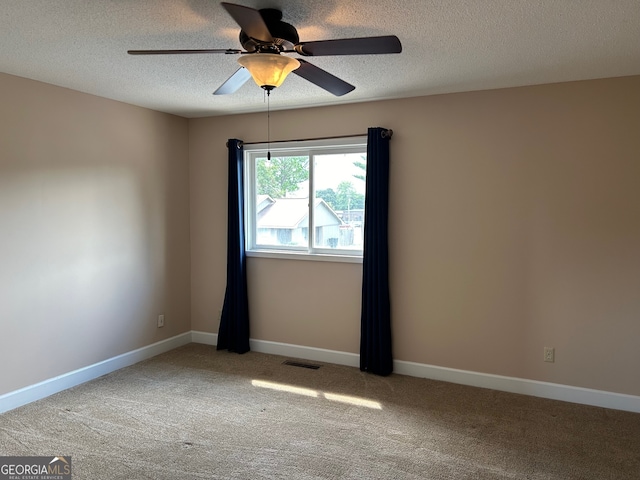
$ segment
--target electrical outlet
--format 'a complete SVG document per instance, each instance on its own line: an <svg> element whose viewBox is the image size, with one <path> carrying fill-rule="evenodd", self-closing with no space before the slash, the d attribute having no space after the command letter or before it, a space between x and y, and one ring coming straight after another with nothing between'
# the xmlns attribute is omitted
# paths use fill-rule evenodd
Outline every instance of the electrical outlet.
<svg viewBox="0 0 640 480"><path fill-rule="evenodd" d="M555 352L553 347L544 347L544 361L553 363L555 358Z"/></svg>
<svg viewBox="0 0 640 480"><path fill-rule="evenodd" d="M164 315L159 315L158 318L157 323L157 327L159 328L164 327L165 317Z"/></svg>

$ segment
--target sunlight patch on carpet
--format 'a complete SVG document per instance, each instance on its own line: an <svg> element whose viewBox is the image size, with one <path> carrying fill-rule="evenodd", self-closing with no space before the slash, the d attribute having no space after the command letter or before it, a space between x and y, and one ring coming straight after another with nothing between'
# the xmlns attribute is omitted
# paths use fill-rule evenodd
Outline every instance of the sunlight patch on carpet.
<svg viewBox="0 0 640 480"><path fill-rule="evenodd" d="M336 394L328 393L324 393L324 397L329 400L359 406L375 409L381 410L383 408L379 402L371 400L358 397Z"/></svg>
<svg viewBox="0 0 640 480"><path fill-rule="evenodd" d="M262 388L266 388L279 391L283 391L311 397L318 397L318 392L313 390L289 385L266 381L256 380L252 380L252 385L258 387Z"/></svg>
<svg viewBox="0 0 640 480"><path fill-rule="evenodd" d="M381 410L383 406L378 402L373 400L357 397L318 391L290 385L273 382L253 379L251 383L256 387L265 388L273 390L286 392L311 397L318 398L322 395L325 399L342 403L358 406Z"/></svg>

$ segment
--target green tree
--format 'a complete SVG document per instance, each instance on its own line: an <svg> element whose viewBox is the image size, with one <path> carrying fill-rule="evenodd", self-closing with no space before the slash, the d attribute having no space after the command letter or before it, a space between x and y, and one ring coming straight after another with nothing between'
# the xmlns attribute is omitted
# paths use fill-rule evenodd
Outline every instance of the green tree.
<svg viewBox="0 0 640 480"><path fill-rule="evenodd" d="M287 194L298 190L301 182L308 180L308 157L273 157L269 160L262 158L258 159L256 164L257 190L257 195L268 195L275 199L278 198L285 198Z"/></svg>
<svg viewBox="0 0 640 480"><path fill-rule="evenodd" d="M316 191L316 197L324 200L332 209L336 210L337 198L336 193L333 189L329 188L328 189L324 189Z"/></svg>
<svg viewBox="0 0 640 480"><path fill-rule="evenodd" d="M356 193L353 199L352 198L351 208L354 209L364 209L365 207L365 196L364 194Z"/></svg>
<svg viewBox="0 0 640 480"><path fill-rule="evenodd" d="M353 174L353 178L354 177L363 181L366 181L366 156L361 156L362 161L354 161L353 164L355 166L362 170L364 172L361 174Z"/></svg>
<svg viewBox="0 0 640 480"><path fill-rule="evenodd" d="M336 204L335 209L340 210L360 209L364 208L365 195L357 193L356 189L352 182L344 181L338 185L336 195Z"/></svg>

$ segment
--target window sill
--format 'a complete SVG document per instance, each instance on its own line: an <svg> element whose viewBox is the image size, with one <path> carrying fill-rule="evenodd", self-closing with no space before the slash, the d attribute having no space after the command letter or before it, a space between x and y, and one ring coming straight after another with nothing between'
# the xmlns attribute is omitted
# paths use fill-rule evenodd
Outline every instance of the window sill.
<svg viewBox="0 0 640 480"><path fill-rule="evenodd" d="M270 251L265 250L247 250L246 253L247 257L265 258L291 260L306 261L316 261L342 263L357 263L362 264L362 256L341 255L321 254L314 254L294 252Z"/></svg>

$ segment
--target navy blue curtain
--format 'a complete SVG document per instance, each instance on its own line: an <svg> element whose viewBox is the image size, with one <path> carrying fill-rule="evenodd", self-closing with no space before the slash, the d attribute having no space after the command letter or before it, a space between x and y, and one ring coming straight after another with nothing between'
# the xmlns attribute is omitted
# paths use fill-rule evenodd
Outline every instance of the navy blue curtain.
<svg viewBox="0 0 640 480"><path fill-rule="evenodd" d="M388 247L389 154L389 143L392 131L381 128L368 128L366 184L364 246L363 255L363 272L361 326L360 365L361 370L385 376L393 372L393 361L391 345L391 324L389 282Z"/></svg>
<svg viewBox="0 0 640 480"><path fill-rule="evenodd" d="M230 139L227 144L228 148L228 217L227 240L227 284L217 340L217 350L227 349L233 352L244 353L250 350L249 343L249 316L246 269L245 237L244 226L243 155L243 142L236 139Z"/></svg>

